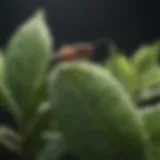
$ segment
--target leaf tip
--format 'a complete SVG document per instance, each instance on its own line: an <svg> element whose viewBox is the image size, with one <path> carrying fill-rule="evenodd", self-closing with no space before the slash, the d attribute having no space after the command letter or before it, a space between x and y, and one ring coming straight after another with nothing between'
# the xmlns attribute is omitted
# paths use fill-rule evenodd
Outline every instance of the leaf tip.
<svg viewBox="0 0 160 160"><path fill-rule="evenodd" d="M40 8L35 12L34 17L36 17L38 19L44 20L46 17L46 13L45 9Z"/></svg>

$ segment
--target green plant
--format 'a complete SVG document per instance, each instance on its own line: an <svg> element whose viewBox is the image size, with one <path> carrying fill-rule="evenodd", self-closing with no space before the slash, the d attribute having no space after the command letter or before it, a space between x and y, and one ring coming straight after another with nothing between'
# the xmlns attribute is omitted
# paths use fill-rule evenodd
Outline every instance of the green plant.
<svg viewBox="0 0 160 160"><path fill-rule="evenodd" d="M53 52L54 42L51 37L50 31L46 24L45 15L43 11L39 9L34 15L21 25L13 35L9 41L6 49L5 50L5 56L1 52L0 59L0 90L1 106L3 106L11 113L15 120L18 126L18 130L14 130L6 126L0 126L0 141L4 146L20 155L24 159L36 159L36 157L48 139L46 141L42 136L43 132L54 128L52 123L53 121L51 111L50 103L47 97L46 90L47 80L48 74L47 72L51 58Z"/></svg>
<svg viewBox="0 0 160 160"><path fill-rule="evenodd" d="M140 46L135 52L132 57L128 58L124 53L118 50L111 52L109 58L105 61L104 66L105 68L109 69L113 76L121 82L125 88L131 95L133 100L137 103L138 103L144 100L148 100L153 98L155 97L159 97L160 93L159 92L160 77L159 72L160 67L159 63L160 49L160 45L159 41L151 44L145 45Z"/></svg>
<svg viewBox="0 0 160 160"><path fill-rule="evenodd" d="M21 25L13 35L9 41L6 49L2 50L0 56L0 107L4 106L13 116L18 126L17 130L7 126L0 126L0 144L15 153L20 155L22 160L58 160L62 153L68 150L80 157L83 160L116 160L120 159L131 160L159 160L160 156L160 146L159 135L160 131L159 122L159 115L160 109L159 105L152 104L152 108L147 109L140 108L137 102L141 101L144 97L148 99L159 93L156 92L155 87L159 87L160 81L158 58L159 43L147 46L141 53L141 50L135 53L133 57L128 58L115 49L110 58L104 65L100 65L90 62L77 60L73 62L61 62L48 73L48 70L54 48L54 42L45 19L44 11L39 10L30 18Z"/></svg>

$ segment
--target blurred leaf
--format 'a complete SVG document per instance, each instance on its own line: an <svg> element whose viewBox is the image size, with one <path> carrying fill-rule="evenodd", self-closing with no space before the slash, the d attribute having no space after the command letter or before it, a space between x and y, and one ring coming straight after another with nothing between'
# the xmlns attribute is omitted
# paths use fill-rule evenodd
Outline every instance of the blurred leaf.
<svg viewBox="0 0 160 160"><path fill-rule="evenodd" d="M58 128L64 135L69 148L77 155L84 160L90 159L95 160L104 159L117 160L117 156L119 159L132 160L140 160L144 159L145 160L148 155L148 137L142 120L131 101L129 94L125 92L124 88L107 72L100 67L88 63L82 62L64 63L59 65L53 72L53 77L51 76L49 89L51 104L52 104L54 117L57 122Z"/></svg>
<svg viewBox="0 0 160 160"><path fill-rule="evenodd" d="M146 73L142 75L143 83L142 82L143 85L144 90L145 89L156 85L159 84L160 86L160 67L159 66L155 66L150 69L151 70L146 71Z"/></svg>
<svg viewBox="0 0 160 160"><path fill-rule="evenodd" d="M43 122L45 127L46 125L47 127L48 122L52 117L51 111L51 107L50 102L46 101L48 102L45 102L41 103L41 104L38 108L36 115L31 119L30 120L28 123L28 129L29 133L32 132L30 133L34 132L34 130L37 132L39 132L39 129L42 130L39 128L43 127Z"/></svg>
<svg viewBox="0 0 160 160"><path fill-rule="evenodd" d="M155 105L149 108L149 107L145 109L142 109L140 110L144 120L145 124L146 127L148 132L149 132L150 137L153 143L160 146L160 122L159 124L160 118L160 104L156 105Z"/></svg>
<svg viewBox="0 0 160 160"><path fill-rule="evenodd" d="M26 129L25 127L23 133L23 138L24 136L25 140L24 144L26 152L24 152L26 158L30 159L34 159L34 158L36 155L38 150L43 146L44 142L43 137L42 139L41 135L45 130L49 128L49 123L52 119L52 114L49 102L43 102L38 108L38 110L35 116L31 119L30 120L27 124Z"/></svg>
<svg viewBox="0 0 160 160"><path fill-rule="evenodd" d="M5 65L5 59L1 51L0 52L0 84L4 84L5 78L5 67L4 69Z"/></svg>
<svg viewBox="0 0 160 160"><path fill-rule="evenodd" d="M5 60L1 50L0 51L0 105L3 105L4 102L2 101L4 101L2 97L4 97L3 96L3 92L1 88L4 88L3 84L4 86L5 76L5 69L4 71L5 67L4 69L5 65ZM2 93L2 96L1 95Z"/></svg>
<svg viewBox="0 0 160 160"><path fill-rule="evenodd" d="M46 131L42 134L42 138L45 140L53 140L58 139L64 137L61 135L63 134L57 131L48 130Z"/></svg>
<svg viewBox="0 0 160 160"><path fill-rule="evenodd" d="M140 86L141 82L139 77L138 79L138 74L137 74L135 69L134 67L127 57L119 53L115 53L117 54L112 55L109 60L107 64L106 65L107 69L109 69L114 76L116 78L123 84L127 91L132 94L133 98L134 97L138 96L138 93L140 89Z"/></svg>
<svg viewBox="0 0 160 160"><path fill-rule="evenodd" d="M11 94L4 85L0 85L0 99L1 107L0 105L1 109L3 107L5 107L6 110L10 112L10 113L19 125L20 120L22 115L21 114L20 108L19 107L14 100Z"/></svg>
<svg viewBox="0 0 160 160"><path fill-rule="evenodd" d="M142 88L141 95L139 97L138 102L143 103L143 102L147 103L152 100L153 101L157 101L158 98L160 98L160 67L156 66L153 67L149 70L144 73L141 77L142 77ZM157 100L154 100L155 99Z"/></svg>
<svg viewBox="0 0 160 160"><path fill-rule="evenodd" d="M144 45L140 46L134 54L132 58L133 62L134 65L139 73L142 74L144 73L154 66L158 64L158 56L160 49L160 42L158 42L148 45Z"/></svg>
<svg viewBox="0 0 160 160"><path fill-rule="evenodd" d="M12 114L15 119L15 120L19 120L21 115L20 112L19 108L15 102L12 96L8 90L6 86L5 79L5 58L3 54L3 52L4 51L0 50L0 107L5 107L5 109L6 109Z"/></svg>
<svg viewBox="0 0 160 160"><path fill-rule="evenodd" d="M160 158L160 146L152 143L151 145L152 153L152 160L159 160Z"/></svg>
<svg viewBox="0 0 160 160"><path fill-rule="evenodd" d="M57 144L57 141L55 141L51 140L53 141L48 141L47 146L46 144L45 148L43 148L36 160L59 160L57 159L61 156L61 152L62 154L64 150L63 147L64 147L63 144L62 145L59 141Z"/></svg>
<svg viewBox="0 0 160 160"><path fill-rule="evenodd" d="M31 101L33 102L31 103L29 108L27 108L27 113L23 115L24 120L25 120L29 121L27 120L31 119L36 116L37 113L35 112L39 109L38 108L40 105L41 104L45 101L48 100L47 93L47 80L46 80L47 78L44 78L43 82L41 84L37 90L36 94L33 96L32 97ZM26 123L28 123L27 121ZM47 77L47 74L46 76Z"/></svg>
<svg viewBox="0 0 160 160"><path fill-rule="evenodd" d="M66 149L66 145L63 138L62 134L58 133L60 132L55 132L51 131L50 132L46 132L44 135L44 137L47 141L46 144L39 153L36 160L58 160L58 158Z"/></svg>
<svg viewBox="0 0 160 160"><path fill-rule="evenodd" d="M156 104L158 105L147 106L149 107L145 109L140 109L140 113L141 113L144 120L147 131L149 132L151 143L150 145L152 150L152 154L153 160L159 160L160 156L160 127L159 121L160 119L160 104Z"/></svg>
<svg viewBox="0 0 160 160"><path fill-rule="evenodd" d="M18 154L21 154L21 140L19 135L9 128L8 128L5 126L0 126L0 145L1 145L14 152Z"/></svg>
<svg viewBox="0 0 160 160"><path fill-rule="evenodd" d="M140 95L138 100L137 101L138 103L143 104L144 104L144 103L149 105L151 103L157 103L157 101L160 101L160 85L155 85L155 86L142 90L141 95Z"/></svg>
<svg viewBox="0 0 160 160"><path fill-rule="evenodd" d="M34 15L27 21L19 27L9 42L7 49L6 66L6 73L8 85L9 86L13 96L21 108L23 108L24 114L27 114L27 110L32 103L31 101L39 89L39 88L43 82L44 76L49 64L52 52L52 43L53 43L51 39L49 30L46 24L44 13L41 11L39 11Z"/></svg>

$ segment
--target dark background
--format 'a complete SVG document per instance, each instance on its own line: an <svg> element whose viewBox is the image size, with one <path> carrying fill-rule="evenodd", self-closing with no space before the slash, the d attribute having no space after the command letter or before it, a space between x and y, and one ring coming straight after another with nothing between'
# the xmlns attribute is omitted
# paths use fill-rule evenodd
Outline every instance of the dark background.
<svg viewBox="0 0 160 160"><path fill-rule="evenodd" d="M55 36L56 44L57 45L67 42L81 41L83 40L92 41L103 37L107 37L115 40L119 47L124 50L129 54L140 44L150 42L156 40L160 38L160 34L159 30L160 26L158 22L159 20L158 9L159 5L153 0L113 0L0 0L0 46L4 48L7 43L7 40L11 35L19 24L31 15L37 8L41 7L46 9L48 18L48 22L52 30L52 34ZM4 123L9 124L13 122L9 115L5 111L0 110L0 123ZM2 155L4 156L0 155L0 159L6 159L10 157ZM100 52L96 57L101 57L103 60L103 56Z"/></svg>
<svg viewBox="0 0 160 160"><path fill-rule="evenodd" d="M84 0L0 0L0 45L4 46L7 40L13 32L18 24L19 24L34 12L37 8L41 7L46 9L48 16L48 21L54 35L56 39L56 44L78 40L93 40L98 39L104 37L108 37L114 39L120 47L128 52L130 52L141 43L151 41L159 38L160 34L159 30L160 26L158 23L159 19L158 12L158 2L146 0Z"/></svg>

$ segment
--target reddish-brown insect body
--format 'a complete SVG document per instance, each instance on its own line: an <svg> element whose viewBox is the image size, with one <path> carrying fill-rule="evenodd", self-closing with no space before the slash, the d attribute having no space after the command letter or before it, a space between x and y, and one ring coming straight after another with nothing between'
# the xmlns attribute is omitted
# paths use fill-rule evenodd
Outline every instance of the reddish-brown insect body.
<svg viewBox="0 0 160 160"><path fill-rule="evenodd" d="M66 60L70 60L68 61L74 60L78 60L83 58L87 59L90 58L94 51L94 48L92 44L90 43L78 43L76 44L66 45L60 48L60 50L58 52L57 59L61 61Z"/></svg>
<svg viewBox="0 0 160 160"><path fill-rule="evenodd" d="M77 51L79 54L80 55L82 55L91 56L94 51L94 46L90 43L77 43L79 44L75 44L75 47Z"/></svg>
<svg viewBox="0 0 160 160"><path fill-rule="evenodd" d="M64 46L61 48L60 49L58 52L57 59L61 61L66 60L75 60L77 57L77 55L75 47L72 46L74 45L68 45Z"/></svg>

